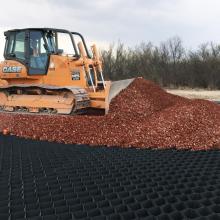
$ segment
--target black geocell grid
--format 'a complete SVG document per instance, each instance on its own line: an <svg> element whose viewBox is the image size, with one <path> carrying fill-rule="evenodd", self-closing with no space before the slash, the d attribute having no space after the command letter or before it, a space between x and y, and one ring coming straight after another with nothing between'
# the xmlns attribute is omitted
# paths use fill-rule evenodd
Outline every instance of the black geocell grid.
<svg viewBox="0 0 220 220"><path fill-rule="evenodd" d="M172 219L178 220L185 219L220 219L220 151L197 152L168 150L145 150L99 147L94 148L86 146L59 144L27 140L8 136L0 136L0 220L9 219L43 219L47 220L60 219L94 219L98 220L107 219L157 219L161 220Z"/></svg>

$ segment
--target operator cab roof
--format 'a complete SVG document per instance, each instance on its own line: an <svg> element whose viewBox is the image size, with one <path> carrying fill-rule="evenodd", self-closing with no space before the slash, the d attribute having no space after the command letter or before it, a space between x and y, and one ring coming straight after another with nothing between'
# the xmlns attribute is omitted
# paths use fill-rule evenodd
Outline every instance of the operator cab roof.
<svg viewBox="0 0 220 220"><path fill-rule="evenodd" d="M69 30L63 29L49 28L24 28L20 29L12 29L5 31L8 32L13 32L22 31L31 30L46 31L62 32L69 33L78 33L76 32L70 32Z"/></svg>
<svg viewBox="0 0 220 220"><path fill-rule="evenodd" d="M75 43L72 35L77 35L81 38L86 51L88 57L91 58L91 55L90 55L86 44L85 41L84 37L79 33L77 32L73 32L65 29L49 28L43 27L45 28L30 28L16 29L12 29L5 32L4 33L5 36L9 35L11 31L12 32L27 31L50 31L57 32L66 33L70 35L71 35L71 40L72 38L73 45L76 51L77 51Z"/></svg>

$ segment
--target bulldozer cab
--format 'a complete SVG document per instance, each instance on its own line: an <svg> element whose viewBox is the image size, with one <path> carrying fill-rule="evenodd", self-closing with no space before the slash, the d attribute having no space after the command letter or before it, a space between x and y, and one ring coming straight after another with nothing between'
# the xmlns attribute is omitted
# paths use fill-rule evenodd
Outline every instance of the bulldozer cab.
<svg viewBox="0 0 220 220"><path fill-rule="evenodd" d="M52 29L44 28L42 29L26 29L12 30L5 32L6 39L6 43L5 47L4 56L6 60L15 60L25 65L28 71L28 75L43 75L47 74L50 57L51 54L58 55L62 55L71 56L76 58L80 58L80 51L77 46L75 41L75 37L79 37L86 53L87 58L91 58L84 39L82 35L76 32L70 32L66 30L58 29Z"/></svg>

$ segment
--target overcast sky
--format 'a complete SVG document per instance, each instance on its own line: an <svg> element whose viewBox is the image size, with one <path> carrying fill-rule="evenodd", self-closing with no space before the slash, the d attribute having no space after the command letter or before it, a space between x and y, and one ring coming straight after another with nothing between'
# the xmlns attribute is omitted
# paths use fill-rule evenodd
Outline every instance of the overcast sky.
<svg viewBox="0 0 220 220"><path fill-rule="evenodd" d="M146 42L150 41L155 44L159 44L159 42L167 40L169 37L178 36L183 40L185 46L189 48L195 48L203 42L212 41L220 44L220 0L91 0L32 0L9 0L1 4L0 23L0 54L2 54L3 48L3 30L11 28L40 27L50 27L65 28L74 31L80 32L84 35L86 39L92 42L97 42L98 46L104 47L111 43L119 40L129 46L134 46L141 42Z"/></svg>

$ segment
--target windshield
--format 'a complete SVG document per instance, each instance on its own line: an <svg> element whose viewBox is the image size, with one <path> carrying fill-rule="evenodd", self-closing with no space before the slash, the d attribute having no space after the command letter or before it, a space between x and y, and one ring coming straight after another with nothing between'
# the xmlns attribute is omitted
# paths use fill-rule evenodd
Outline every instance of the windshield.
<svg viewBox="0 0 220 220"><path fill-rule="evenodd" d="M90 49L89 51L88 48L87 48L84 40L80 35L74 34L73 35L73 36L75 43L77 46L77 51L79 55L80 53L80 51L78 47L78 43L82 42L84 47L84 49L87 55L87 57L91 58L92 57L92 53Z"/></svg>
<svg viewBox="0 0 220 220"><path fill-rule="evenodd" d="M84 47L84 49L86 53L88 58L92 58L92 54L91 50L88 50L86 43L82 35L76 32L72 32L72 34L75 44L78 45L79 42L82 42ZM80 52L77 46L78 53L79 55L80 53Z"/></svg>
<svg viewBox="0 0 220 220"><path fill-rule="evenodd" d="M69 32L62 32L56 31L58 32L52 31L47 31L45 34L45 38L47 42L48 47L48 51L51 53L56 53L69 56L79 56L80 54L80 52L77 45L78 45L79 42L82 42L85 50L88 57L91 57L91 53L87 48L85 42L83 38L80 34L73 32L71 36Z"/></svg>
<svg viewBox="0 0 220 220"><path fill-rule="evenodd" d="M69 55L76 56L78 51L75 51L71 37L72 36L68 33L65 33L57 32L57 47L60 52L61 50L64 55Z"/></svg>

